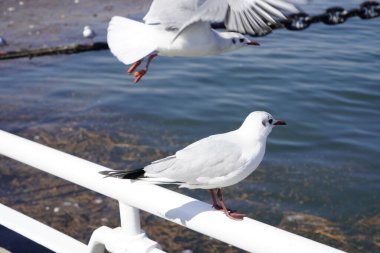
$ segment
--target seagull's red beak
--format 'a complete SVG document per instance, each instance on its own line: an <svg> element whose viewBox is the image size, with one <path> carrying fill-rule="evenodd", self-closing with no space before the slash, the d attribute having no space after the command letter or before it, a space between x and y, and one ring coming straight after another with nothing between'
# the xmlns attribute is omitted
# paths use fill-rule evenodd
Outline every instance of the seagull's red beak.
<svg viewBox="0 0 380 253"><path fill-rule="evenodd" d="M260 46L260 44L258 42L254 41L250 41L246 43L247 45Z"/></svg>
<svg viewBox="0 0 380 253"><path fill-rule="evenodd" d="M275 126L280 125L287 125L285 121L279 120L278 120L272 125L277 125Z"/></svg>

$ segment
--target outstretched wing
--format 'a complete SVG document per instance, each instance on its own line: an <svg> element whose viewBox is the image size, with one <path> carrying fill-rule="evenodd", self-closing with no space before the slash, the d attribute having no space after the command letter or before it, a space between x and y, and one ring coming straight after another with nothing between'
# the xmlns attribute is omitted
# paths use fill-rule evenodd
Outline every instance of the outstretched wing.
<svg viewBox="0 0 380 253"><path fill-rule="evenodd" d="M154 0L148 12L144 18L145 23L153 25L157 24L172 28L174 27L178 29L194 15L198 7L198 0Z"/></svg>
<svg viewBox="0 0 380 253"><path fill-rule="evenodd" d="M298 9L294 5L282 0L207 0L199 7L195 15L187 22L183 25L177 35L177 36L185 30L189 26L194 23L201 21L216 22L224 22L227 30L237 32L244 34L257 35L261 35L266 33L271 30L270 25L275 24L278 20L286 18L284 12L298 12Z"/></svg>

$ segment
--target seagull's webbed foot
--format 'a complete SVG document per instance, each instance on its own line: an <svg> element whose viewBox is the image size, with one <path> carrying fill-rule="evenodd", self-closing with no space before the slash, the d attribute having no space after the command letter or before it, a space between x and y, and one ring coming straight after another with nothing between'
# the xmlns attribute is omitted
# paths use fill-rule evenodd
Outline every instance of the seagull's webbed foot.
<svg viewBox="0 0 380 253"><path fill-rule="evenodd" d="M157 57L157 54L151 54L148 58L148 59L145 65L145 68L135 72L134 75L135 76L134 83L138 83L141 79L147 72L150 64L152 60L156 57ZM141 64L141 60L137 62L128 70L128 73L133 71Z"/></svg>
<svg viewBox="0 0 380 253"><path fill-rule="evenodd" d="M146 69L142 69L140 70L135 72L134 75L135 76L134 83L138 83L145 74L146 74L147 70Z"/></svg>
<svg viewBox="0 0 380 253"><path fill-rule="evenodd" d="M246 216L245 214L237 213L237 210L232 210L227 208L225 211L221 206L218 205L216 206L213 205L212 207L216 210L221 211L223 211L227 217L228 217L234 220L241 220Z"/></svg>
<svg viewBox="0 0 380 253"><path fill-rule="evenodd" d="M226 216L234 220L241 220L247 215L243 214L237 213L237 211L226 208L222 195L221 189L217 189L217 194L220 204L220 206L217 202L215 197L214 190L210 190L210 193L213 201L213 205L212 205L214 209L219 210L224 212Z"/></svg>
<svg viewBox="0 0 380 253"><path fill-rule="evenodd" d="M217 205L212 205L212 209L213 207L214 209L219 211L223 209L220 205L216 204Z"/></svg>
<svg viewBox="0 0 380 253"><path fill-rule="evenodd" d="M219 206L221 208L216 210L218 210L223 211L227 217L228 217L234 220L241 220L247 215L239 213L238 214L237 210L232 210L228 208L227 209L224 205L224 208Z"/></svg>
<svg viewBox="0 0 380 253"><path fill-rule="evenodd" d="M213 208L218 211L223 211L224 213L224 211L223 207L218 204L213 204L212 207ZM228 208L226 209L229 214L234 213L238 212L236 211L238 210L232 210Z"/></svg>
<svg viewBox="0 0 380 253"><path fill-rule="evenodd" d="M238 213L234 210L232 211L227 210L229 211L225 212L226 216L234 220L243 220L243 218L247 215Z"/></svg>

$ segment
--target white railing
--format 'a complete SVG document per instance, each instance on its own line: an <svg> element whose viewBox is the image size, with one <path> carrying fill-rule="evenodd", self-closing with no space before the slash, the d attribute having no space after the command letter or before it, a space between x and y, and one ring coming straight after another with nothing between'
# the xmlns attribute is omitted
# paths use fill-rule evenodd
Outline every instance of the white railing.
<svg viewBox="0 0 380 253"><path fill-rule="evenodd" d="M211 205L164 188L144 182L106 178L97 172L109 169L99 165L28 140L0 130L0 154L16 160L117 200L120 204L121 227L113 229L104 226L95 230L88 245L83 244L68 236L7 207L0 205L0 223L9 228L23 235L56 252L90 252L94 253L103 252L104 248L111 252L163 252L158 244L147 237L140 226L139 210L143 210L191 229L247 251L258 253L339 253L344 252L339 250L248 218L238 221L227 218L222 212L213 210Z"/></svg>

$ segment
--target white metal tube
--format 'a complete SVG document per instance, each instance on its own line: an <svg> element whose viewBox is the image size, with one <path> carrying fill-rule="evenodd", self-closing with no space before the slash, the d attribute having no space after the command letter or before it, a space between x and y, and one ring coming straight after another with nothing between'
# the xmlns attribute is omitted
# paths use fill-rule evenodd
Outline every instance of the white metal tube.
<svg viewBox="0 0 380 253"><path fill-rule="evenodd" d="M122 180L114 178L105 178L97 172L108 169L107 168L16 136L0 130L0 154L4 155L72 182L118 200L129 205L151 213L227 243L248 251L258 253L340 253L344 252L336 249L248 218L241 221L235 221L228 218L221 212L213 210L210 205L200 201L155 185L137 181Z"/></svg>
<svg viewBox="0 0 380 253"><path fill-rule="evenodd" d="M119 201L120 218L121 222L121 226L128 235L129 236L133 236L137 235L141 233L140 217L139 210L136 208L130 206Z"/></svg>
<svg viewBox="0 0 380 253"><path fill-rule="evenodd" d="M39 244L44 246L49 249L56 252L69 253L78 252L86 252L87 245L84 244L46 225L4 205L0 203L0 224L34 241Z"/></svg>

